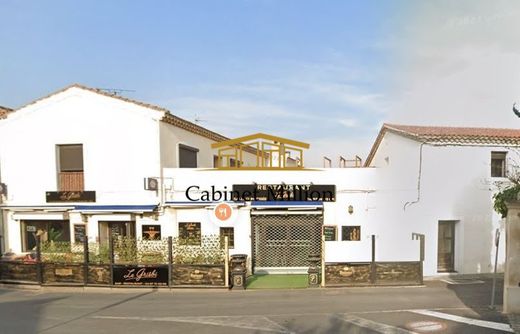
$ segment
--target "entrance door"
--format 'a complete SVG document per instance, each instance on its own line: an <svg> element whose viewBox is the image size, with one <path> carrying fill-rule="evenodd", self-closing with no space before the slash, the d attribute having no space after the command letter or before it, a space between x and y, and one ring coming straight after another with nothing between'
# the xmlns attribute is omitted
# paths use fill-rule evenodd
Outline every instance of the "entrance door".
<svg viewBox="0 0 520 334"><path fill-rule="evenodd" d="M103 222L99 222L99 239L101 243L107 243L109 239L109 232L111 235L113 240L114 240L120 237L126 237L135 238L135 222L113 221L105 221Z"/></svg>
<svg viewBox="0 0 520 334"><path fill-rule="evenodd" d="M321 256L321 233L323 221L323 216L320 214L290 214L286 215L278 214L266 214L256 215L252 215L253 265L253 271L273 272L278 271L273 268L301 268L306 271L309 265L309 255ZM298 270L292 270L293 273Z"/></svg>
<svg viewBox="0 0 520 334"><path fill-rule="evenodd" d="M455 221L439 221L438 232L438 272L454 272L454 259L455 237Z"/></svg>

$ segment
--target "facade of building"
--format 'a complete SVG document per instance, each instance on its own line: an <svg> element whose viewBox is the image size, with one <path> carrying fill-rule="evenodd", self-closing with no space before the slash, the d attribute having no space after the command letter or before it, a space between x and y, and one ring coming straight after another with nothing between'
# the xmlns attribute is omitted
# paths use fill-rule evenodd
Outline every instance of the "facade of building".
<svg viewBox="0 0 520 334"><path fill-rule="evenodd" d="M370 262L374 253L376 261L418 261L420 257L419 241L412 239L413 234L425 236L424 275L433 275L443 272L475 273L492 271L494 229L503 227L502 220L493 211L492 198L497 182L505 182L506 168L520 142L520 130L420 127L384 125L364 166L356 168L304 168L303 152L309 144L273 136L258 134L232 140L175 116L165 109L78 85L74 85L18 109L0 122L0 182L6 185L1 207L4 220L0 233L4 237L3 252L25 253L34 250L36 232L45 239L79 242L85 237L94 242L104 242L111 237L161 238L177 236L198 240L204 234L228 235L232 254L248 254L248 269L253 272L298 272L307 270L309 256L323 254L327 263Z"/></svg>

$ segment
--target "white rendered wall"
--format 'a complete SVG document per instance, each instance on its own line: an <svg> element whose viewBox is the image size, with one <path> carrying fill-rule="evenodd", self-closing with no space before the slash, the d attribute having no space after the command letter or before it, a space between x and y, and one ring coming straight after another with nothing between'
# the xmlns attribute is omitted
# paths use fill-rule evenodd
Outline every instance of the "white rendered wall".
<svg viewBox="0 0 520 334"><path fill-rule="evenodd" d="M378 169L377 216L390 222L393 228L426 234L426 245L424 275L437 275L437 245L438 223L441 220L457 221L455 225L455 270L460 273L483 273L492 272L495 253L493 245L495 229L502 226L500 217L494 212L492 205L492 196L496 189L495 182L504 180L490 178L491 151L508 151L508 148L494 147L444 146L438 147L422 145L422 166L420 188L418 192L419 167L421 143L387 132L372 163ZM503 269L504 255L504 241L499 249L499 269ZM380 255L386 257L388 252Z"/></svg>
<svg viewBox="0 0 520 334"><path fill-rule="evenodd" d="M85 190L96 190L97 204L144 204L157 203L155 193L143 190L143 179L148 176L158 175L160 171L159 138L158 120L153 119L156 114L148 109L80 89L73 88L21 109L9 116L0 126L0 146L2 179L9 187L8 205L31 205L46 204L45 191L57 191L56 144L83 144L85 183Z"/></svg>

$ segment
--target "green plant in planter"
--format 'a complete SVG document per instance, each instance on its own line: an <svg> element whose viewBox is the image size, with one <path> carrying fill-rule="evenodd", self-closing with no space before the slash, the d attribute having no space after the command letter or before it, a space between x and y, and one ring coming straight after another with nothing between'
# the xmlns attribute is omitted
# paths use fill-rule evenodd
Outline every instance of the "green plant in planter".
<svg viewBox="0 0 520 334"><path fill-rule="evenodd" d="M520 185L514 184L493 195L493 205L496 212L500 214L502 218L506 218L508 210L507 209L506 202L516 200L518 195L520 192Z"/></svg>
<svg viewBox="0 0 520 334"><path fill-rule="evenodd" d="M64 231L60 231L53 228L50 228L48 232L48 240L52 242L57 241L59 241L59 238L62 236L63 232Z"/></svg>

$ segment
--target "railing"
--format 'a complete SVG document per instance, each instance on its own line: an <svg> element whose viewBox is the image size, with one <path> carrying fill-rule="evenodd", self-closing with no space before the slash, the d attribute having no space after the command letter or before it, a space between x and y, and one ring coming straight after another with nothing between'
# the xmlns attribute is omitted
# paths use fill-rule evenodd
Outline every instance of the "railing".
<svg viewBox="0 0 520 334"><path fill-rule="evenodd" d="M59 191L84 191L84 172L59 172L59 180L58 187Z"/></svg>

